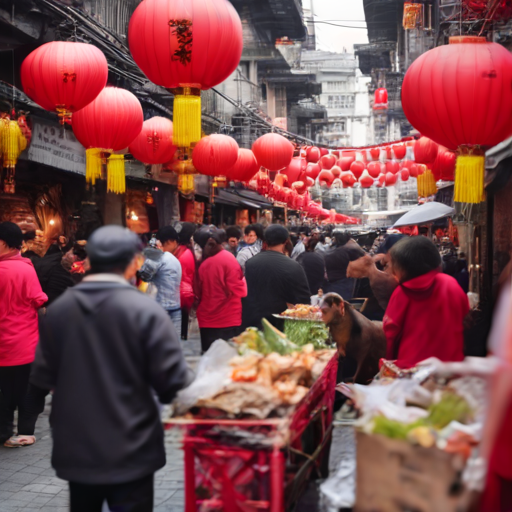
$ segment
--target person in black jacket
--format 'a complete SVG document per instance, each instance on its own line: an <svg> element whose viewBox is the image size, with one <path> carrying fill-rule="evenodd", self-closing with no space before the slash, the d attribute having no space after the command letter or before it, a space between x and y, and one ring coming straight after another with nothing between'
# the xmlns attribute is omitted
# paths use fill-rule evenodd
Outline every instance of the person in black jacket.
<svg viewBox="0 0 512 512"><path fill-rule="evenodd" d="M40 327L40 342L30 383L40 389L53 389L52 414L53 453L52 462L58 477L70 481L70 512L101 512L105 499L111 510L148 512L153 510L153 474L165 464L164 437L157 404L153 396L155 391L161 403L169 403L179 390L190 383L191 376L184 359L177 334L168 315L155 301L136 290L127 281L136 275L141 247L138 237L128 230L117 226L104 226L92 234L86 246L92 272L78 285L69 289L49 307Z"/></svg>
<svg viewBox="0 0 512 512"><path fill-rule="evenodd" d="M310 237L305 244L305 252L304 252L298 256L297 261L302 267L304 270L307 278L310 291L312 295L316 295L321 288L322 288L325 276L325 265L323 253L315 251L316 247L319 242L318 238Z"/></svg>
<svg viewBox="0 0 512 512"><path fill-rule="evenodd" d="M289 239L289 233L285 227L278 225L271 225L265 231L264 238L267 249L247 261L245 275L247 283L248 295L242 300L243 312L242 324L244 328L253 326L260 328L262 318L266 318L277 327L282 329L282 321L272 316L281 313L287 309L289 305L310 303L310 292L306 276L301 266L284 254L285 246Z"/></svg>

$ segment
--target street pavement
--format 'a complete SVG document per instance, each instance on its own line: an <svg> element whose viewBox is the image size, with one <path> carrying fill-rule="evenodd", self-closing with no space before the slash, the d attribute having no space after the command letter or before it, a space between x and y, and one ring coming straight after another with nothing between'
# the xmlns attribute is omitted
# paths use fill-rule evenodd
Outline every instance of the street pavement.
<svg viewBox="0 0 512 512"><path fill-rule="evenodd" d="M35 434L37 441L33 446L15 449L9 449L0 445L0 512L67 512L69 507L68 482L58 479L51 465L51 452L52 444L49 420L51 398L49 396L46 409L37 421ZM184 508L183 455L181 448L181 433L174 429L165 432L165 444L167 459L167 465L155 475L155 512L182 512ZM190 366L195 368L200 354L200 343L197 329L193 329L189 340L182 342L184 354Z"/></svg>
<svg viewBox="0 0 512 512"><path fill-rule="evenodd" d="M0 512L67 512L69 507L68 483L58 478L51 466L51 452L52 444L49 420L51 397L49 396L45 410L38 420L35 433L37 441L34 446L15 449L7 449L0 445ZM183 454L181 447L181 431L171 428L165 432L165 444L167 459L167 465L155 475L155 512L184 512ZM190 339L182 342L185 357L192 368L196 367L200 353L200 342L197 325L192 327ZM317 512L319 498L316 484L311 484L297 508L297 512ZM331 470L335 468L340 456L336 447L338 443L334 442L331 452ZM108 508L104 505L104 512L108 512ZM336 430L334 436L336 442Z"/></svg>

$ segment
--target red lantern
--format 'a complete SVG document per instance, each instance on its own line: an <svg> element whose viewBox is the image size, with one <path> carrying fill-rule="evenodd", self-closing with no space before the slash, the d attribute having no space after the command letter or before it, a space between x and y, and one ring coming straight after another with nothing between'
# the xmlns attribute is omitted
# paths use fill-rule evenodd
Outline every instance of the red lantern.
<svg viewBox="0 0 512 512"><path fill-rule="evenodd" d="M315 163L308 163L305 172L308 177L314 179L312 180L316 180L317 177L321 170L319 164Z"/></svg>
<svg viewBox="0 0 512 512"><path fill-rule="evenodd" d="M69 119L72 113L84 108L96 98L105 87L108 76L108 65L104 54L96 47L90 44L71 42L55 41L44 44L29 54L23 62L21 68L21 79L24 92L44 109L58 112L62 124Z"/></svg>
<svg viewBox="0 0 512 512"><path fill-rule="evenodd" d="M176 150L172 140L173 134L173 129L172 122L168 119L158 116L147 120L143 124L142 130L129 147L129 152L138 160L144 163L154 165L169 162L173 157Z"/></svg>
<svg viewBox="0 0 512 512"><path fill-rule="evenodd" d="M350 170L354 175L356 179L359 179L365 169L365 165L364 162L360 161L355 161L350 165Z"/></svg>
<svg viewBox="0 0 512 512"><path fill-rule="evenodd" d="M385 165L386 167L386 172L389 173L396 174L400 170L400 166L398 162L397 161L389 160L391 161L387 161Z"/></svg>
<svg viewBox="0 0 512 512"><path fill-rule="evenodd" d="M255 141L252 147L252 150L260 166L264 167L271 171L278 171L288 166L292 159L294 150L292 143L282 136L275 133L269 133L262 136Z"/></svg>
<svg viewBox="0 0 512 512"><path fill-rule="evenodd" d="M309 177L309 176L307 177L306 178L306 186L309 188L315 185L315 180Z"/></svg>
<svg viewBox="0 0 512 512"><path fill-rule="evenodd" d="M423 134L445 147L453 150L460 148L462 156L458 157L454 200L459 202L478 203L484 199L483 183L484 179L484 158L480 147L496 145L512 134L512 87L512 54L500 44L487 42L486 38L468 37L451 37L449 45L437 47L421 55L410 67L404 79L402 91L402 102L404 111L411 124Z"/></svg>
<svg viewBox="0 0 512 512"><path fill-rule="evenodd" d="M410 170L411 168L414 164L414 162L410 160L406 160L401 163L402 168L406 168L406 169Z"/></svg>
<svg viewBox="0 0 512 512"><path fill-rule="evenodd" d="M357 180L352 172L348 171L346 172L342 172L341 176L340 178L345 188L349 187L353 187L353 186L357 181Z"/></svg>
<svg viewBox="0 0 512 512"><path fill-rule="evenodd" d="M306 157L307 161L313 163L317 163L320 159L321 158L321 154L320 150L316 147L309 147L306 153Z"/></svg>
<svg viewBox="0 0 512 512"><path fill-rule="evenodd" d="M385 186L386 182L386 176L385 174L381 174L380 176L379 174L377 185L378 187L382 187Z"/></svg>
<svg viewBox="0 0 512 512"><path fill-rule="evenodd" d="M292 189L296 190L297 193L302 195L303 194L306 192L307 188L305 182L301 181L297 181L292 184Z"/></svg>
<svg viewBox="0 0 512 512"><path fill-rule="evenodd" d="M263 171L259 171L256 175L256 182L258 194L265 195L270 191L271 187L271 184L270 179L267 173ZM278 191L279 193L279 188Z"/></svg>
<svg viewBox="0 0 512 512"><path fill-rule="evenodd" d="M218 134L215 134L202 138L194 148L193 155L193 164L199 173L211 176L223 176L237 163L239 148L237 142L232 138L226 135Z"/></svg>
<svg viewBox="0 0 512 512"><path fill-rule="evenodd" d="M325 170L324 168L319 174L318 178L320 185L324 185L324 184L330 187L335 178L334 177L330 170Z"/></svg>
<svg viewBox="0 0 512 512"><path fill-rule="evenodd" d="M113 87L105 87L94 101L74 114L72 126L75 136L86 149L87 158L86 167L86 180L93 184L101 175L101 161L98 154L101 150L108 152L119 151L128 147L139 134L143 125L143 112L139 100L129 91ZM117 193L124 193L125 187L123 155L110 155L107 189Z"/></svg>
<svg viewBox="0 0 512 512"><path fill-rule="evenodd" d="M335 179L340 177L342 170L337 166L333 166L330 170L333 175L335 178Z"/></svg>
<svg viewBox="0 0 512 512"><path fill-rule="evenodd" d="M373 161L368 163L367 167L369 175L373 178L378 178L382 171L380 162Z"/></svg>
<svg viewBox="0 0 512 512"><path fill-rule="evenodd" d="M360 183L362 188L369 188L373 185L374 181L374 180L370 175L366 169L365 169L359 179L359 183Z"/></svg>
<svg viewBox="0 0 512 512"><path fill-rule="evenodd" d="M386 153L386 158L389 160L391 160L393 156L392 154L392 150L391 146L387 146L385 149Z"/></svg>
<svg viewBox="0 0 512 512"><path fill-rule="evenodd" d="M411 177L417 178L419 173L419 164L414 164L409 168L410 176Z"/></svg>
<svg viewBox="0 0 512 512"><path fill-rule="evenodd" d="M320 165L323 169L330 170L336 163L336 157L333 155L329 154L321 157L320 161Z"/></svg>
<svg viewBox="0 0 512 512"><path fill-rule="evenodd" d="M373 109L376 110L387 110L388 108L388 94L387 89L383 88L379 88L375 90L374 101Z"/></svg>
<svg viewBox="0 0 512 512"><path fill-rule="evenodd" d="M189 147L191 143L200 141L201 136L201 113L200 90L206 90L226 80L235 70L239 63L243 46L241 21L234 7L226 0L189 0L185 1L163 0L144 0L135 10L129 23L128 34L129 47L135 62L152 82L169 89L175 89L174 114L175 143L179 147Z"/></svg>
<svg viewBox="0 0 512 512"><path fill-rule="evenodd" d="M414 147L414 152L415 162L428 165L434 162L437 156L439 146L435 142L430 139L426 137L421 137L416 143Z"/></svg>
<svg viewBox="0 0 512 512"><path fill-rule="evenodd" d="M226 173L226 177L236 181L249 182L259 170L259 166L252 151L248 149L240 148L238 151L238 155L237 160L233 166Z"/></svg>
<svg viewBox="0 0 512 512"><path fill-rule="evenodd" d="M329 150L326 148L319 148L320 150L321 156L327 155L329 154Z"/></svg>
<svg viewBox="0 0 512 512"><path fill-rule="evenodd" d="M410 174L408 169L402 169L400 172L400 176L402 181L404 181L404 182L409 180Z"/></svg>
<svg viewBox="0 0 512 512"><path fill-rule="evenodd" d="M344 156L339 159L337 164L338 164L342 171L349 171L350 169L351 164L355 161L355 156Z"/></svg>
<svg viewBox="0 0 512 512"><path fill-rule="evenodd" d="M436 180L441 179L447 181L454 181L456 162L456 154L453 152L442 147L439 147L439 151L436 159L432 167L432 171L434 175Z"/></svg>
<svg viewBox="0 0 512 512"><path fill-rule="evenodd" d="M402 144L398 145L393 146L393 151L397 160L402 160L404 157L405 159L406 151L406 146Z"/></svg>
<svg viewBox="0 0 512 512"><path fill-rule="evenodd" d="M297 181L302 181L306 168L306 161L299 157L294 157L289 164L284 170L280 171L281 174L285 174L288 178L288 183L293 183Z"/></svg>
<svg viewBox="0 0 512 512"><path fill-rule="evenodd" d="M372 159L377 160L380 158L380 154L381 152L380 148L371 148L370 150L370 154L372 158Z"/></svg>
<svg viewBox="0 0 512 512"><path fill-rule="evenodd" d="M282 187L286 186L288 182L288 177L284 174L280 174L280 173L275 176L274 183L278 186Z"/></svg>
<svg viewBox="0 0 512 512"><path fill-rule="evenodd" d="M387 186L391 186L396 184L398 177L398 175L390 172L387 172L385 176L385 185Z"/></svg>

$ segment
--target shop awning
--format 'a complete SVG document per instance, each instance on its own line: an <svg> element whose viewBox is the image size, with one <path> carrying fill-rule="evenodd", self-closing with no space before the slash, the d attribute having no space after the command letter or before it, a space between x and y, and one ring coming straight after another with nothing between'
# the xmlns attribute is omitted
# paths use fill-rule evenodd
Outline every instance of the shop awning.
<svg viewBox="0 0 512 512"><path fill-rule="evenodd" d="M234 192L226 190L221 189L215 197L214 202L216 204L222 204L237 207L241 207L259 209L263 206L256 202L241 196Z"/></svg>
<svg viewBox="0 0 512 512"><path fill-rule="evenodd" d="M489 192L494 192L507 184L510 176L510 170L512 166L512 136L504 141L487 151L485 155L485 164L486 168L485 181L485 185Z"/></svg>

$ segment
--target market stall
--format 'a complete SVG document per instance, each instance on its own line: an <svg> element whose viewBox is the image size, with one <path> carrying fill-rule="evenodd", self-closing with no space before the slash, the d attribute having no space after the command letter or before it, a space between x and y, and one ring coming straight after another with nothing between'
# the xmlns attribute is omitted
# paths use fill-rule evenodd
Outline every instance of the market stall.
<svg viewBox="0 0 512 512"><path fill-rule="evenodd" d="M221 509L228 512L265 510L276 512L293 509L305 487L304 483L312 476L327 476L327 463L332 431L332 412L338 360L336 350L326 345L327 333L316 312L309 308L305 317L286 317L286 331L294 341L263 320L263 332L252 327L228 343L218 339L200 361L195 383L178 394L174 416L166 421L167 427L183 428L186 511ZM308 343L312 334L314 342Z"/></svg>

